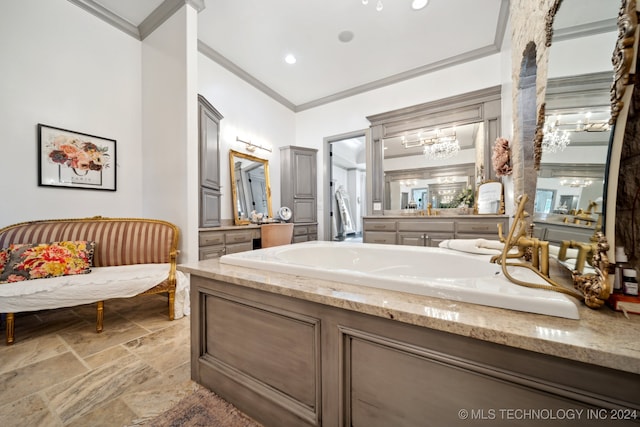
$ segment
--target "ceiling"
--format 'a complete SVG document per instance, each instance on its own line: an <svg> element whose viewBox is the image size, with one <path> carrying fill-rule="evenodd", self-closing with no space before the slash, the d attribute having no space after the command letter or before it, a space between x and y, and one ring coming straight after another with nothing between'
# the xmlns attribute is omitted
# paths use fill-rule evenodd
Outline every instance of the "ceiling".
<svg viewBox="0 0 640 427"><path fill-rule="evenodd" d="M294 111L299 111L456 64L499 52L504 36L508 15L509 0L430 0L425 8L415 11L411 7L411 0L382 0L384 7L380 12L376 10L376 0L370 0L366 6L361 0L199 0L205 7L198 15L198 35L200 51L239 75ZM85 9L114 15L135 27L142 28L154 10L174 10L185 0L69 0ZM354 35L350 42L339 41L339 33L349 31ZM287 64L284 59L290 52L298 58L294 65Z"/></svg>
<svg viewBox="0 0 640 427"><path fill-rule="evenodd" d="M363 4L363 0L188 0L197 8L203 7L198 14L199 51L293 111L300 111L437 70L499 52L504 41L508 18L509 0L430 0L425 8L416 11L411 9L411 0L381 0L384 6L380 12L376 10L376 0ZM143 39L185 4L184 0L68 0L137 38ZM620 0L564 0L554 23L554 41L609 31L614 28ZM288 64L283 60L289 52L297 57L296 64ZM354 36L349 42L342 42L339 37L346 30ZM460 140L465 141L466 127L456 129ZM357 152L362 149L364 138L355 138Z"/></svg>
<svg viewBox="0 0 640 427"><path fill-rule="evenodd" d="M380 12L376 10L376 0L371 0L365 5L362 0L187 0L197 8L203 7L198 16L199 51L206 55L292 110L300 111L437 70L499 52L503 42L508 19L509 0L430 0L425 8L417 11L411 9L411 0L381 0L384 6ZM184 0L68 0L136 37L143 39L184 4ZM554 37L576 37L586 32L605 31L615 20L620 0L564 0L554 27ZM340 41L339 36L343 31L350 31L354 37L348 42ZM294 65L286 64L283 57L290 53L298 57Z"/></svg>

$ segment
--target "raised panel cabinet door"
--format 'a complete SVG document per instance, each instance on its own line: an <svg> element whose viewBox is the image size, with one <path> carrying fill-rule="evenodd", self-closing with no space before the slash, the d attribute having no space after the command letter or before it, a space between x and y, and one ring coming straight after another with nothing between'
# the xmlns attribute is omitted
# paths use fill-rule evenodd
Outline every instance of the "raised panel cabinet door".
<svg viewBox="0 0 640 427"><path fill-rule="evenodd" d="M293 161L294 169L296 172L293 176L293 193L294 198L316 198L316 156L315 152L299 151L293 151Z"/></svg>
<svg viewBox="0 0 640 427"><path fill-rule="evenodd" d="M426 246L426 238L425 233L398 233L398 245L417 246Z"/></svg>
<svg viewBox="0 0 640 427"><path fill-rule="evenodd" d="M220 209L220 200L221 196L219 191L201 187L200 196L200 206L201 210L200 215L200 227L217 227L221 225L220 216L221 216Z"/></svg>
<svg viewBox="0 0 640 427"><path fill-rule="evenodd" d="M295 199L293 202L293 206L292 210L293 214L293 223L303 222L316 222L316 202L315 198L313 199Z"/></svg>
<svg viewBox="0 0 640 427"><path fill-rule="evenodd" d="M220 190L219 129L220 120L224 117L200 94L198 98L199 124L199 145L200 169L199 173L201 186L216 190Z"/></svg>
<svg viewBox="0 0 640 427"><path fill-rule="evenodd" d="M218 123L215 119L214 115L201 105L200 112L200 185L215 189L219 189L220 185L219 160L219 145L218 132L219 128Z"/></svg>

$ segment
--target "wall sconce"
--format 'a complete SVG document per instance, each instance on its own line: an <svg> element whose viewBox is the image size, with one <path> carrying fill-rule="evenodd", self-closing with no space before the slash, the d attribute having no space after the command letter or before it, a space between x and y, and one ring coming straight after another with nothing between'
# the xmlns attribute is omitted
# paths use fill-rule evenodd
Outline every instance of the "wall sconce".
<svg viewBox="0 0 640 427"><path fill-rule="evenodd" d="M248 151L252 153L256 151L256 149L261 149L272 153L272 149L259 144L253 143L250 141L245 141L241 139L238 137L236 137L236 141L239 142L246 144L245 149Z"/></svg>

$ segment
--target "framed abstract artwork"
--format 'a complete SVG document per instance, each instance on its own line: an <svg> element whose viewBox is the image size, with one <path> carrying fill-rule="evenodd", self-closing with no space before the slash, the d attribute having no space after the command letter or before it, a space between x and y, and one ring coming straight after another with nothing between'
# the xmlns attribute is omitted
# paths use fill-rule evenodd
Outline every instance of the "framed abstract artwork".
<svg viewBox="0 0 640 427"><path fill-rule="evenodd" d="M116 191L116 144L115 140L63 129L42 124L38 124L38 140L39 186L45 186Z"/></svg>

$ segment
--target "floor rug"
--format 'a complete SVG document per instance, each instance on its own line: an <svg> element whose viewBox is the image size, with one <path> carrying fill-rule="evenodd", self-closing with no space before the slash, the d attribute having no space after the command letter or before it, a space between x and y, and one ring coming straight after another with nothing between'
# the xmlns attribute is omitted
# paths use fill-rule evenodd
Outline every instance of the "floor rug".
<svg viewBox="0 0 640 427"><path fill-rule="evenodd" d="M149 422L146 426L157 427L262 427L262 425L240 411L234 406L206 388L201 388L192 394L186 397L170 409Z"/></svg>

